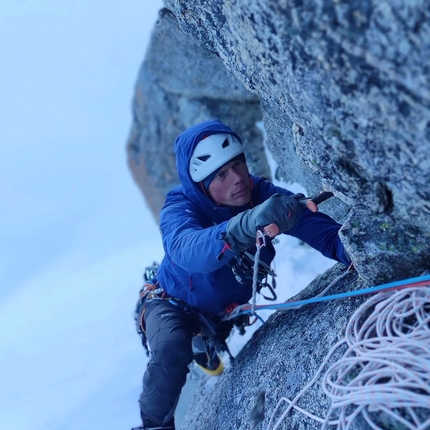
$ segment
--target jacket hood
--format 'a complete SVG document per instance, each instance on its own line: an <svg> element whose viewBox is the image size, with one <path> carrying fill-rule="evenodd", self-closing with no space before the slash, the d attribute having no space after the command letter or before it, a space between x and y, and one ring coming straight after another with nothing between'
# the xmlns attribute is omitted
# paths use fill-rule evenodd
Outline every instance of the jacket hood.
<svg viewBox="0 0 430 430"><path fill-rule="evenodd" d="M218 120L208 120L195 125L187 129L176 138L175 142L176 164L179 177L185 195L200 206L216 206L214 202L202 192L200 185L193 181L189 172L189 163L193 152L199 141L212 134L225 133L233 135L240 141L239 136L229 127Z"/></svg>

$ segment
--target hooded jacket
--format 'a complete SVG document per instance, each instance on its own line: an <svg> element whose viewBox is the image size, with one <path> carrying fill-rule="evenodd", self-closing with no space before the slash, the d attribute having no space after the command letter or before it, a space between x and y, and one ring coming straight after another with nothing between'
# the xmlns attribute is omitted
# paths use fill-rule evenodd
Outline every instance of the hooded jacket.
<svg viewBox="0 0 430 430"><path fill-rule="evenodd" d="M221 260L217 258L224 246L223 236L230 218L239 213L263 202L272 195L278 193L293 195L290 191L276 186L262 178L250 175L252 187L251 194L251 204L236 209L218 205L202 191L199 185L192 180L189 171L189 161L198 142L206 136L217 133L229 133L240 139L230 128L216 119L200 123L186 130L175 141L176 164L181 184L169 192L160 214L160 228L165 254L156 276L151 282L156 282L171 296L182 300L193 307L210 314L221 314L229 304L243 304L249 301L252 295L252 281L242 284L237 281L228 263L236 254L228 249ZM295 226L286 233L298 238L319 251L324 255L345 264L349 263L338 235L340 225L323 213L306 210L304 214ZM269 246L263 247L260 258L269 264L276 252L269 241Z"/></svg>

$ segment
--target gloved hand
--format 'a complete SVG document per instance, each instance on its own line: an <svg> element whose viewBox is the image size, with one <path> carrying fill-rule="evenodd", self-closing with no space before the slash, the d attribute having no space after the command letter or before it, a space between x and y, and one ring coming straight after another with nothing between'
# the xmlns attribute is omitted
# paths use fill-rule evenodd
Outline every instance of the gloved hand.
<svg viewBox="0 0 430 430"><path fill-rule="evenodd" d="M292 196L288 196L281 194L275 194L264 202L252 209L247 210L231 218L227 225L226 234L226 239L234 251L240 251L248 249L255 244L257 230L274 222L279 228L279 233L283 233L291 229L300 218L307 207L299 203L297 199Z"/></svg>

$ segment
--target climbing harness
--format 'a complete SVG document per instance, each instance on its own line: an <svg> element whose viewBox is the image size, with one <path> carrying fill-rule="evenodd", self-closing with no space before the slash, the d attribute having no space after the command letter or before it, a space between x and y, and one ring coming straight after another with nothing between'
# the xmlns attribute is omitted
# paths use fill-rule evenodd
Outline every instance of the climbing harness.
<svg viewBox="0 0 430 430"><path fill-rule="evenodd" d="M150 354L146 336L146 332L144 322L144 315L145 311L144 306L146 299L152 299L156 297L159 297L163 294L164 290L156 285L150 282L155 276L157 272L159 267L158 263L154 262L151 266L146 267L143 276L144 280L144 284L142 288L139 293L139 298L136 304L134 313L134 317L136 324L136 330L140 337L146 352L146 355L149 356Z"/></svg>
<svg viewBox="0 0 430 430"><path fill-rule="evenodd" d="M188 312L193 313L199 324L200 334L205 345L208 358L212 357L215 352L227 352L231 362L235 359L231 353L225 340L219 338L217 332L217 325L213 319L208 317L203 313L192 307L182 300L169 296L163 288L158 283L154 283L153 280L157 273L159 266L155 261L151 266L146 267L143 276L144 280L144 284L139 294L139 299L136 305L134 316L136 323L136 329L141 339L147 355L150 355L146 334L144 321L145 309L145 303L152 300L165 300L174 305L182 307ZM221 324L230 324L237 327L241 335L246 331L244 327L248 325L249 317L245 315L237 318L233 321L229 322L223 321L220 317L218 322Z"/></svg>

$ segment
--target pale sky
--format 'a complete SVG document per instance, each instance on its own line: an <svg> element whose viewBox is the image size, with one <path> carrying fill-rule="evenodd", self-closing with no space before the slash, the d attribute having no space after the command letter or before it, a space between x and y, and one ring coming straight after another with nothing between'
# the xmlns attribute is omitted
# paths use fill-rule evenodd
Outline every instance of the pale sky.
<svg viewBox="0 0 430 430"><path fill-rule="evenodd" d="M131 103L134 85L161 2L81 0L70 2L50 0L15 1L3 0L0 15L0 180L2 203L0 224L0 428L12 430L120 429L139 424L138 401L146 359L133 326L133 309L141 284L144 267L162 256L158 228L127 168L125 147L131 123Z"/></svg>
<svg viewBox="0 0 430 430"><path fill-rule="evenodd" d="M131 122L131 101L134 84L161 2L81 0L70 2L50 0L15 1L4 0L0 12L0 152L0 180L3 204L0 216L1 251L1 295L69 253L86 243L86 253L99 255L101 244L106 251L139 242L142 238L143 222L138 225L134 222L142 213L142 200L126 167L125 146Z"/></svg>

